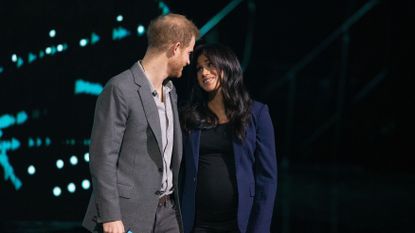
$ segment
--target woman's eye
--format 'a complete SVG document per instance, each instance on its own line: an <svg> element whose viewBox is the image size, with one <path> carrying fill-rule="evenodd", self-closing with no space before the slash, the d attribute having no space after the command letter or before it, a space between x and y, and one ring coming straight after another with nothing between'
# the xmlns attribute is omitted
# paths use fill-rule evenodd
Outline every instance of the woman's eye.
<svg viewBox="0 0 415 233"><path fill-rule="evenodd" d="M214 64L209 62L208 65L209 68L215 68L215 65Z"/></svg>

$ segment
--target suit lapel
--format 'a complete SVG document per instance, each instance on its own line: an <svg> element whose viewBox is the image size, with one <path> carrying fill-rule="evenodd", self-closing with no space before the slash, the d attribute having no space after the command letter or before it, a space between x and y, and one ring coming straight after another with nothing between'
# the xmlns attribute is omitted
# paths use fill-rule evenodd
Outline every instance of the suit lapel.
<svg viewBox="0 0 415 233"><path fill-rule="evenodd" d="M131 70L133 74L135 82L139 87L138 92L148 122L152 131L155 136L159 149L161 155L162 153L162 138L161 134L160 121L158 111L152 95L150 86L148 81L144 73L138 65L138 63L136 63L132 66Z"/></svg>
<svg viewBox="0 0 415 233"><path fill-rule="evenodd" d="M177 95L174 88L170 91L170 97L173 114L174 130L174 135L173 158L172 156L173 164L173 170L176 172L180 171L179 170L180 165L182 157L182 146L183 148L182 141L182 135L179 118L178 114L177 103Z"/></svg>
<svg viewBox="0 0 415 233"><path fill-rule="evenodd" d="M196 129L191 131L191 135L190 136L192 140L190 141L192 142L191 146L194 162L193 160L195 168L197 174L198 170L199 155L200 151L199 149L200 143L200 139L201 131L200 129Z"/></svg>

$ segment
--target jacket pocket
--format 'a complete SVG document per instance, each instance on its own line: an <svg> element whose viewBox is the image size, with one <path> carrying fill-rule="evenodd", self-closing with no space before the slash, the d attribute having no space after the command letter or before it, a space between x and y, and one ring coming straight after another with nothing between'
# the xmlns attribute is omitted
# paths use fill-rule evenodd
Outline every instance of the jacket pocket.
<svg viewBox="0 0 415 233"><path fill-rule="evenodd" d="M121 197L126 198L128 199L132 197L133 193L133 187L131 186L126 185L122 184L117 184L119 195Z"/></svg>

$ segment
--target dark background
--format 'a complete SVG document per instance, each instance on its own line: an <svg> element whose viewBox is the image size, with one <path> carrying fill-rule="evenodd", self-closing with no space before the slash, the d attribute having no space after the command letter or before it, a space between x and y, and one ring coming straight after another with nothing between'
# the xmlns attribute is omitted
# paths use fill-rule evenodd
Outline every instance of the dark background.
<svg viewBox="0 0 415 233"><path fill-rule="evenodd" d="M246 84L253 98L269 105L276 133L279 184L271 232L363 232L413 232L414 182L411 111L415 103L410 84L413 77L414 1L373 1L353 0L283 1L247 0L241 2L202 38L209 42L220 42L229 46L235 51L244 67ZM88 164L81 159L89 148L81 143L90 136L96 95L74 95L74 80L81 79L103 85L110 78L128 68L145 54L146 38L136 36L135 30L138 24L148 25L149 20L160 14L159 1L45 1L0 1L0 68L0 117L24 111L30 116L24 124L1 128L0 143L14 139L20 140L20 149L7 152L9 162L24 185L17 191L11 182L0 177L0 232L84 232L80 225L91 191L79 188L80 181L89 178ZM232 1L164 1L170 11L185 14L200 28ZM60 43L68 43L68 50L27 64L27 54ZM112 28L119 26L129 29L133 34L117 42L111 39ZM78 44L80 38L88 37L93 31L101 36L99 43L82 48ZM51 138L51 146L27 147L27 140L34 137ZM174 80L183 101L191 77ZM18 69L11 61L12 53L23 57L26 63ZM52 188L57 185L63 188L62 194L58 197L52 196ZM78 186L75 193L66 192L66 184L73 182ZM68 160L71 155L78 156L79 164L71 167ZM59 171L55 165L57 158L65 161L65 168ZM29 176L26 169L30 164L36 166L36 175ZM52 27L58 32L54 39L47 35ZM125 17L122 23L114 19L120 14ZM68 139L75 139L75 145L66 144ZM0 174L4 173L4 167L0 167Z"/></svg>

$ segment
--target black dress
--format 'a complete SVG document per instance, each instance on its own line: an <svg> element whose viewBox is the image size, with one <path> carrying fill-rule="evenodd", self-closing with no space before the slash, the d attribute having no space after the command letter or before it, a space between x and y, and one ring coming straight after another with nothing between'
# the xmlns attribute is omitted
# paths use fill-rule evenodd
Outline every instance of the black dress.
<svg viewBox="0 0 415 233"><path fill-rule="evenodd" d="M232 145L232 138L229 124L221 124L216 127L208 129L201 130L199 163L198 168L198 177L196 191L196 213L194 233L229 233L238 232L237 227L237 188L235 174L235 162Z"/></svg>

